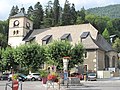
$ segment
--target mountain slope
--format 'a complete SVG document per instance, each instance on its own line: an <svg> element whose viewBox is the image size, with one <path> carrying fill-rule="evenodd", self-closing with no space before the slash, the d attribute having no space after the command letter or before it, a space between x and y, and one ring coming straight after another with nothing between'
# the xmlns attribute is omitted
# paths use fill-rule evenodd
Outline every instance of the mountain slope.
<svg viewBox="0 0 120 90"><path fill-rule="evenodd" d="M103 16L107 16L111 18L120 18L120 4L115 4L117 5L111 5L103 7L99 7L93 8L86 10L90 13L92 13L96 15Z"/></svg>

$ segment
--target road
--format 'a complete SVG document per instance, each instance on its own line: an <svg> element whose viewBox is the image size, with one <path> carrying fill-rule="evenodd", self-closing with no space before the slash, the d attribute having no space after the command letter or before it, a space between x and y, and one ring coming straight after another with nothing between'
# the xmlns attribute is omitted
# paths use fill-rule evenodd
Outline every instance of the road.
<svg viewBox="0 0 120 90"><path fill-rule="evenodd" d="M120 88L120 80L110 80L108 81L82 81L80 82L84 85L80 86L73 86L66 90L119 90Z"/></svg>
<svg viewBox="0 0 120 90"><path fill-rule="evenodd" d="M79 86L69 86L69 88L66 88L66 86L61 88L60 90L118 90L120 89L120 80L104 80L106 81L103 80L101 81L81 81L81 84L83 85ZM55 89L52 88L49 88L47 89L47 86L42 84L42 82L38 81L26 81L22 83L22 90L59 90L57 87L57 89L53 88ZM9 83L6 81L0 81L0 90L5 90L5 87L6 83ZM13 90L11 88L7 86L7 90ZM19 90L21 90L20 88L19 86Z"/></svg>

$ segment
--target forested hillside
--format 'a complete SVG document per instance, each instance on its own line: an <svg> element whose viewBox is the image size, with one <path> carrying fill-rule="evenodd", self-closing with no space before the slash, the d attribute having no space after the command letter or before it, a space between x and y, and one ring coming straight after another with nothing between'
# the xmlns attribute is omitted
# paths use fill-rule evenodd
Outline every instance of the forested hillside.
<svg viewBox="0 0 120 90"><path fill-rule="evenodd" d="M117 5L111 5L103 7L99 7L88 9L87 11L96 15L103 16L107 16L111 18L120 18L120 4L115 4Z"/></svg>

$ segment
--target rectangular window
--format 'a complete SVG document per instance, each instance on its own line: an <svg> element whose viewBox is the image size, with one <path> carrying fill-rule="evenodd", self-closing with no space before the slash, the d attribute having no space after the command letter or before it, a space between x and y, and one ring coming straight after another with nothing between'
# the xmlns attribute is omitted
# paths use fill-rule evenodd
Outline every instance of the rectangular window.
<svg viewBox="0 0 120 90"><path fill-rule="evenodd" d="M88 58L88 54L87 51L85 51L84 56L85 59Z"/></svg>

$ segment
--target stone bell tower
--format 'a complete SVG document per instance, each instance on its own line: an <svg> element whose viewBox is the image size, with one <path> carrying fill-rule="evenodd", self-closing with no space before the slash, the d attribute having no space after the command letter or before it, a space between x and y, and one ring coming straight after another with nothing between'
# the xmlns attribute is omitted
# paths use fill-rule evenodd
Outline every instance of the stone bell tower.
<svg viewBox="0 0 120 90"><path fill-rule="evenodd" d="M8 40L8 44L13 47L19 46L21 44L25 44L25 40L24 42L23 39L29 31L33 29L33 22L29 19L28 18L26 14L25 13L25 9L23 8L22 7L19 13L15 15L10 17L9 22L9 33Z"/></svg>

